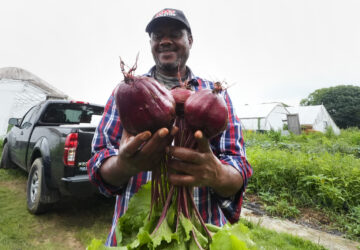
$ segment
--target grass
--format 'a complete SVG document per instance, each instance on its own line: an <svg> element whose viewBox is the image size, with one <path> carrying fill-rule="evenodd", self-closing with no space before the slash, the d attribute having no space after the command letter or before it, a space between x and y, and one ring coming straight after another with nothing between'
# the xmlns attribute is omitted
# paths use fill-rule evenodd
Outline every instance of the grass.
<svg viewBox="0 0 360 250"><path fill-rule="evenodd" d="M25 192L26 178L26 174L22 171L18 169L10 169L8 170L0 169L0 243L1 249L41 249L45 250L50 249L85 249L90 243L93 238L105 240L111 224L111 219L114 205L113 200L97 197L89 200L81 199L69 199L54 207L52 211L44 215L36 216L29 213L26 208L26 197ZM259 245L268 246L264 249L324 249L317 245L293 236L285 234L279 234L251 224L247 223L251 233L251 239L255 242L259 241Z"/></svg>
<svg viewBox="0 0 360 250"><path fill-rule="evenodd" d="M257 245L263 247L260 249L305 249L309 250L322 249L326 249L319 245L313 243L309 241L302 240L301 238L293 236L289 234L283 233L278 233L274 231L269 230L259 226L259 225L249 222L243 219L242 218L240 222L247 226L250 229L249 232L250 237L253 242L256 242Z"/></svg>
<svg viewBox="0 0 360 250"><path fill-rule="evenodd" d="M10 169L8 170L0 169L0 243L1 249L84 249L90 242L92 238L100 238L105 239L110 228L114 203L114 199L108 199L96 196L88 199L82 198L69 198L55 206L52 211L46 214L37 216L29 213L26 208L26 195L25 191L26 181L26 174L22 171L18 169Z"/></svg>
<svg viewBox="0 0 360 250"><path fill-rule="evenodd" d="M248 143L247 152L249 160L254 169L254 174L248 185L248 193L256 194L262 199L269 214L285 217L297 217L300 213L299 208L311 208L322 211L334 222L331 226L340 231L346 233L349 238L360 240L360 146L360 129L353 128L341 131L340 137L330 132L324 134L320 133L284 136L274 131L262 134L252 133L246 133L245 138Z"/></svg>

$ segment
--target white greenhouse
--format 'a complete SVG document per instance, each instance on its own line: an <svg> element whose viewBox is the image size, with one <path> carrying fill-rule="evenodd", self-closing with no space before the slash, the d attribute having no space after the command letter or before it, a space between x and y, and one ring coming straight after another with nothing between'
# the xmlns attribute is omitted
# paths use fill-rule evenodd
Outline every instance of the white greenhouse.
<svg viewBox="0 0 360 250"><path fill-rule="evenodd" d="M299 116L299 121L301 126L304 126L310 128L315 131L323 132L324 133L327 129L327 128L331 127L335 134L338 135L340 134L340 130L330 116L326 109L323 105L315 105L313 106L304 106L292 107L288 107L289 112L293 114L297 113Z"/></svg>
<svg viewBox="0 0 360 250"><path fill-rule="evenodd" d="M58 90L38 77L23 69L14 67L8 67L4 68L0 68L0 134L0 138L3 138L7 131L9 118L14 117L18 118L22 117L29 108L41 101L48 99L66 99L69 97L59 90Z"/></svg>
<svg viewBox="0 0 360 250"><path fill-rule="evenodd" d="M241 122L243 127L245 130L264 131L275 130L275 131L279 130L283 130L284 125L287 124L287 115L289 112L285 106L281 103L264 103L266 104L249 105L245 105L236 107L237 115Z"/></svg>

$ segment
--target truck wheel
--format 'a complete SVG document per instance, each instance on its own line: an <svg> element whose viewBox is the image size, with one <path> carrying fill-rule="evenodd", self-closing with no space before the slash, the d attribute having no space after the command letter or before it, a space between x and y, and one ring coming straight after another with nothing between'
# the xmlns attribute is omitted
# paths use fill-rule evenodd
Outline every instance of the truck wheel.
<svg viewBox="0 0 360 250"><path fill-rule="evenodd" d="M37 158L33 163L30 170L27 183L27 207L30 213L36 214L40 214L45 212L49 209L49 204L43 202L44 198L43 189L43 181L44 171L43 167L42 160L41 158Z"/></svg>
<svg viewBox="0 0 360 250"><path fill-rule="evenodd" d="M3 150L0 164L0 168L8 169L12 168L16 168L15 167L14 163L12 163L10 158L9 151L8 143L5 143L3 147Z"/></svg>

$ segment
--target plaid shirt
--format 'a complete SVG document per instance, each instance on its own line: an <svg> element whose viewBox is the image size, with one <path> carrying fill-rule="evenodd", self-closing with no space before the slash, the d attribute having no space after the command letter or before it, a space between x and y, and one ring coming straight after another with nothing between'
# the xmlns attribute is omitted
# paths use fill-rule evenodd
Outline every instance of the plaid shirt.
<svg viewBox="0 0 360 250"><path fill-rule="evenodd" d="M232 223L237 222L240 216L243 194L249 178L252 174L252 169L246 158L245 147L240 122L235 113L229 96L227 92L223 90L222 94L227 105L229 117L229 122L226 130L220 135L211 140L211 147L215 155L220 159L222 163L235 168L241 173L245 184L239 192L230 198L223 198L217 195L211 188L205 187L194 187L194 199L200 213L206 223L211 223L215 225L222 226L228 221ZM100 191L107 196L116 195L116 201L115 208L111 230L107 239L106 246L116 246L115 228L119 217L123 215L127 209L130 198L138 191L140 187L151 179L151 172L143 172L129 179L128 183L121 187L115 187L103 182L99 172L102 162L109 157L117 155L123 128L115 105L114 90L106 104L103 116L96 130L92 144L92 150L93 156L87 163L87 167L90 181L99 187ZM190 80L193 90L197 91L205 88L209 89L213 89L213 83L202 79L193 75L190 70ZM154 76L154 66L146 76Z"/></svg>

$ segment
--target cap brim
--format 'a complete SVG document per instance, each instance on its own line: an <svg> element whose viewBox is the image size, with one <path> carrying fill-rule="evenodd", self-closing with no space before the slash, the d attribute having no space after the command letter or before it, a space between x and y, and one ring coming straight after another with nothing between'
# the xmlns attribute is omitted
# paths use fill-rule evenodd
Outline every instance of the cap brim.
<svg viewBox="0 0 360 250"><path fill-rule="evenodd" d="M150 34L154 27L160 23L165 22L166 20L170 22L175 22L179 24L184 28L189 30L191 32L190 28L185 24L181 21L173 18L167 17L163 16L165 17L159 17L150 21L148 25L146 27L145 31Z"/></svg>

